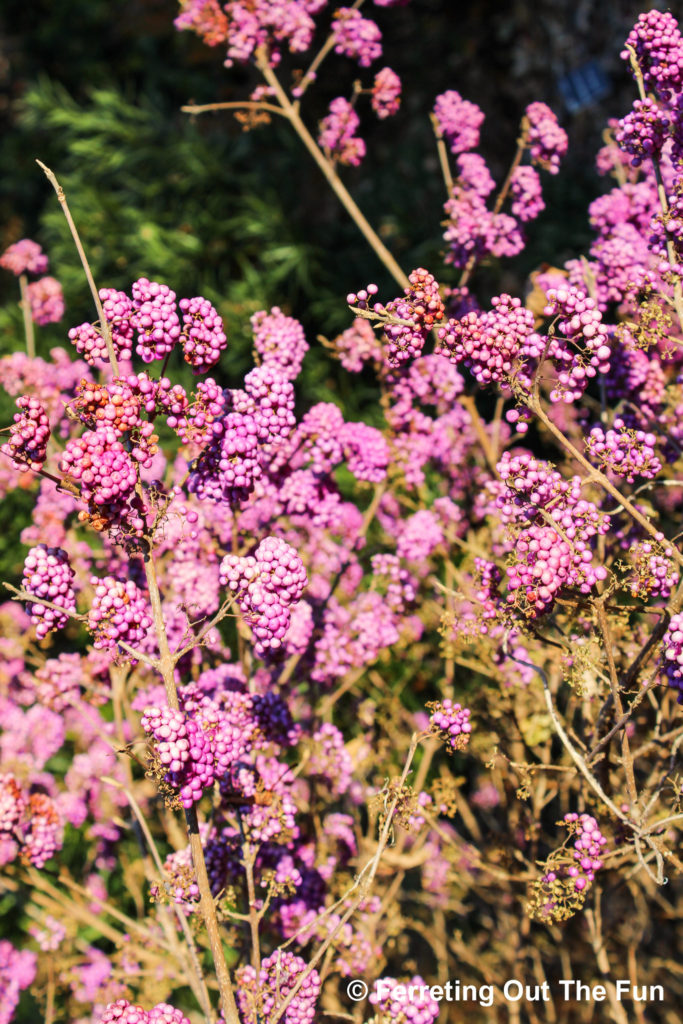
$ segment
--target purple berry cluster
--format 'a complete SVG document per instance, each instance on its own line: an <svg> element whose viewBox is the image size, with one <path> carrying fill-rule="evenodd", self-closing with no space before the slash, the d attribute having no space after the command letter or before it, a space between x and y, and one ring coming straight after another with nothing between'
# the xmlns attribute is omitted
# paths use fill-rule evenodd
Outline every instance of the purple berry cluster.
<svg viewBox="0 0 683 1024"><path fill-rule="evenodd" d="M568 146L568 138L566 133L559 124L556 116L546 104L541 102L535 102L527 106L525 113L527 125L527 140L532 161L552 174L558 174L560 161L566 154Z"/></svg>
<svg viewBox="0 0 683 1024"><path fill-rule="evenodd" d="M289 951L277 950L262 961L258 977L252 965L245 965L237 971L237 999L244 1024L254 1024L269 1019L287 997L307 968L306 962L300 957ZM319 973L312 968L281 1018L283 1024L314 1024L316 1017L316 1008L321 986Z"/></svg>
<svg viewBox="0 0 683 1024"><path fill-rule="evenodd" d="M341 7L336 10L332 25L332 32L334 39L334 49L337 54L346 56L358 62L361 67L368 67L382 55L381 33L376 23L369 19L363 17L356 8Z"/></svg>
<svg viewBox="0 0 683 1024"><path fill-rule="evenodd" d="M23 239L10 245L0 256L0 267L18 276L27 273L36 275L45 274L48 268L48 258L43 252L41 246L31 239Z"/></svg>
<svg viewBox="0 0 683 1024"><path fill-rule="evenodd" d="M662 668L670 685L680 690L679 702L683 702L683 613L678 613L672 616L668 627L662 641Z"/></svg>
<svg viewBox="0 0 683 1024"><path fill-rule="evenodd" d="M400 103L402 87L400 78L391 68L385 67L376 74L372 88L371 107L379 119L383 120L396 114L400 107Z"/></svg>
<svg viewBox="0 0 683 1024"><path fill-rule="evenodd" d="M585 442L588 455L598 461L602 468L609 471L616 476L624 477L628 483L634 483L637 476L653 480L661 471L662 465L655 452L657 438L653 433L640 430L629 429L621 418L616 418L612 428L605 430L600 424L593 427Z"/></svg>
<svg viewBox="0 0 683 1024"><path fill-rule="evenodd" d="M548 290L548 302L544 310L546 316L558 317L557 330L548 353L555 365L558 373L557 385L550 392L550 402L573 402L582 396L590 380L599 373L604 374L609 373L611 352L608 327L604 324L596 301L574 287Z"/></svg>
<svg viewBox="0 0 683 1024"><path fill-rule="evenodd" d="M478 105L462 98L456 90L449 90L436 98L433 112L437 122L439 130L448 144L453 154L460 154L477 148L480 140L480 128L484 118L484 114Z"/></svg>
<svg viewBox="0 0 683 1024"><path fill-rule="evenodd" d="M632 112L619 121L615 136L616 141L623 151L632 155L631 166L638 167L646 159L658 159L669 133L671 121L665 110L653 99L647 98L643 100L634 100Z"/></svg>
<svg viewBox="0 0 683 1024"><path fill-rule="evenodd" d="M52 323L57 323L62 319L65 309L62 286L54 277L46 276L29 284L26 289L26 295L34 322L41 326Z"/></svg>
<svg viewBox="0 0 683 1024"><path fill-rule="evenodd" d="M182 298L179 303L183 317L182 344L185 361L193 368L193 372L198 374L206 372L217 362L227 343L222 319L209 301L202 297Z"/></svg>
<svg viewBox="0 0 683 1024"><path fill-rule="evenodd" d="M518 167L513 173L510 183L510 192L512 197L511 212L516 219L523 223L535 220L546 207L542 197L542 189L540 177L534 167L526 165Z"/></svg>
<svg viewBox="0 0 683 1024"><path fill-rule="evenodd" d="M30 468L35 471L40 470L46 458L48 442L51 434L48 417L43 406L37 397L25 395L18 398L16 402L19 412L14 415L14 421L10 429L10 437L7 443L1 446L0 450L9 455L15 468L20 469Z"/></svg>
<svg viewBox="0 0 683 1024"><path fill-rule="evenodd" d="M330 102L329 113L321 120L318 144L332 160L348 166L359 166L366 153L365 141L356 134L360 124L360 118L349 101L342 97L337 97Z"/></svg>
<svg viewBox="0 0 683 1024"><path fill-rule="evenodd" d="M378 1008L377 1018L390 1024L404 1024L407 1020L414 1024L434 1024L440 1013L440 1003L430 996L430 988L420 976L416 975L402 983L391 977L384 976L375 983L374 990L369 997L369 1001Z"/></svg>
<svg viewBox="0 0 683 1024"><path fill-rule="evenodd" d="M655 9L640 14L626 41L626 46L633 49L643 78L646 91L653 91L662 101L670 101L674 93L680 93L683 89L683 41L677 20L670 12L662 12ZM620 55L627 62L630 58L629 51L625 48Z"/></svg>
<svg viewBox="0 0 683 1024"><path fill-rule="evenodd" d="M381 431L362 422L352 422L344 424L339 437L349 471L356 479L377 483L386 478L390 457L389 444Z"/></svg>
<svg viewBox="0 0 683 1024"><path fill-rule="evenodd" d="M522 305L520 299L504 294L492 299L493 310L480 314L469 312L461 320L451 319L438 331L439 351L447 355L454 364L462 363L470 370L477 381L484 386L492 383L505 384L511 380L525 347L533 336L534 328L534 314Z"/></svg>
<svg viewBox="0 0 683 1024"><path fill-rule="evenodd" d="M439 286L433 275L423 268L418 268L409 274L409 286L404 289L404 296L395 299L385 305L377 302L370 306L371 299L377 292L377 286L372 283L358 293L350 293L347 297L348 304L364 310L372 310L373 318L383 324L387 341L386 356L390 366L398 367L421 354L428 332L443 319L445 307L440 295Z"/></svg>
<svg viewBox="0 0 683 1024"><path fill-rule="evenodd" d="M74 572L70 564L67 552L58 547L49 547L41 543L30 550L25 559L23 573L23 586L28 593L63 608L64 612L39 604L30 604L29 609L31 620L36 626L36 633L39 638L44 638L51 630L64 628L69 618L69 612L74 613L76 609L75 596L73 588Z"/></svg>
<svg viewBox="0 0 683 1024"><path fill-rule="evenodd" d="M132 286L133 313L132 322L138 333L137 351L145 364L163 358L170 353L181 335L181 328L176 306L176 294L167 285L156 282L151 282L146 278L139 278Z"/></svg>
<svg viewBox="0 0 683 1024"><path fill-rule="evenodd" d="M272 363L279 367L284 377L289 380L293 380L299 375L304 357L309 348L302 326L299 321L282 313L279 307L272 307L270 312L260 311L254 314L250 320L253 332L255 353L262 363Z"/></svg>
<svg viewBox="0 0 683 1024"><path fill-rule="evenodd" d="M469 709L446 698L442 701L427 705L432 711L430 718L430 727L433 732L446 742L449 751L464 750L468 745L472 728L470 720L471 713Z"/></svg>
<svg viewBox="0 0 683 1024"><path fill-rule="evenodd" d="M231 554L226 555L220 566L220 582L234 594L238 605L253 632L258 648L262 651L271 651L280 648L290 623L292 605L298 602L308 581L306 572L298 553L281 538L267 537L259 545L253 555L243 557Z"/></svg>
<svg viewBox="0 0 683 1024"><path fill-rule="evenodd" d="M262 473L260 444L261 428L256 418L249 413L231 412L213 423L213 441L201 454L194 466L188 481L188 489L199 498L234 505L238 505L249 497Z"/></svg>
<svg viewBox="0 0 683 1024"><path fill-rule="evenodd" d="M153 622L149 612L149 605L146 597L131 579L123 581L110 576L102 578L93 577L90 582L94 590L94 595L88 617L88 628L94 637L94 646L96 650L115 651L121 642L136 646L143 642Z"/></svg>
<svg viewBox="0 0 683 1024"><path fill-rule="evenodd" d="M543 878L543 882L551 882L562 876L572 879L576 892L584 892L594 880L596 872L602 868L607 841L594 817L585 813L580 815L574 812L565 815L563 820L575 837L573 857L573 863L561 867L559 872L551 871Z"/></svg>
<svg viewBox="0 0 683 1024"><path fill-rule="evenodd" d="M215 777L214 758L210 741L200 722L179 710L173 710L167 707L146 707L141 722L143 728L155 741L156 754L165 772L165 780L178 794L181 805L189 809L200 800L205 789L212 785Z"/></svg>
<svg viewBox="0 0 683 1024"><path fill-rule="evenodd" d="M149 1011L144 1010L141 1005L133 1004L122 998L108 1004L104 1010L94 1018L94 1024L191 1024L181 1011L165 1003L158 1003Z"/></svg>

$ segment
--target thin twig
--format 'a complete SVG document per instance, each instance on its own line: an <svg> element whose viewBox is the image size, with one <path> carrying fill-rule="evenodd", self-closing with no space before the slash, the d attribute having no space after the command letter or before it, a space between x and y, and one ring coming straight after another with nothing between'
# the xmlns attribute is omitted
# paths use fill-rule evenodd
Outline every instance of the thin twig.
<svg viewBox="0 0 683 1024"><path fill-rule="evenodd" d="M87 279L97 312L103 337L106 345L110 363L114 376L118 376L119 371L118 362L112 339L110 327L106 318L88 261L68 205L64 191L53 172L44 164L40 160L36 160L55 190L58 199L61 205L75 244Z"/></svg>

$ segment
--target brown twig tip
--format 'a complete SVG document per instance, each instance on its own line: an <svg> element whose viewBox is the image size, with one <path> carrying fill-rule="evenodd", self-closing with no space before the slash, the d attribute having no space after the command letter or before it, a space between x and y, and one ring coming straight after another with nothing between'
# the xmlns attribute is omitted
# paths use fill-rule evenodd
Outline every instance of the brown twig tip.
<svg viewBox="0 0 683 1024"><path fill-rule="evenodd" d="M65 194L54 173L50 168L37 158L36 162L42 170L54 188L60 202L64 202Z"/></svg>

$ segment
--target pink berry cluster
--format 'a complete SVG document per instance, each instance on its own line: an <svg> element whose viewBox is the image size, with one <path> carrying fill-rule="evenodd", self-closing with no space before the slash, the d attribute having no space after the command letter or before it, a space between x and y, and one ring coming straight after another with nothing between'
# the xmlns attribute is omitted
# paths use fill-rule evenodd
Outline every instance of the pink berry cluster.
<svg viewBox="0 0 683 1024"><path fill-rule="evenodd" d="M37 966L37 957L35 952L27 950L17 950L8 940L2 939L0 943L0 991L2 995L0 1002L1 1019L7 1024L13 1019L14 1012L19 1002L21 991L28 988L33 982L36 974Z"/></svg>
<svg viewBox="0 0 683 1024"><path fill-rule="evenodd" d="M62 821L55 802L49 795L39 792L31 792L11 773L0 774L0 865L6 864L20 856L23 861L41 869L62 846Z"/></svg>
<svg viewBox="0 0 683 1024"><path fill-rule="evenodd" d="M134 491L137 480L136 463L122 442L116 428L103 424L95 430L90 430L68 442L59 463L60 471L80 485L82 498L99 506L116 505L125 501Z"/></svg>
<svg viewBox="0 0 683 1024"><path fill-rule="evenodd" d="M23 239L10 245L0 256L0 267L18 276L28 273L36 275L45 273L48 268L48 258L43 252L41 246L31 239Z"/></svg>
<svg viewBox="0 0 683 1024"><path fill-rule="evenodd" d="M371 105L373 110L379 119L383 120L396 114L400 107L400 103L402 87L400 77L389 67L385 67L376 74L372 88Z"/></svg>
<svg viewBox="0 0 683 1024"><path fill-rule="evenodd" d="M329 113L321 120L318 144L331 159L344 165L359 166L366 153L366 146L364 140L356 134L360 124L360 118L349 101L342 97L337 97L330 102Z"/></svg>
<svg viewBox="0 0 683 1024"><path fill-rule="evenodd" d="M0 450L9 455L15 468L20 469L28 468L36 471L40 470L46 458L48 441L51 435L48 417L43 406L37 397L25 395L18 398L16 402L19 412L14 415L14 421L10 429L10 437L6 444L0 446Z"/></svg>
<svg viewBox="0 0 683 1024"><path fill-rule="evenodd" d="M541 181L537 171L533 166L521 165L513 173L510 183L510 192L512 197L511 212L516 219L523 223L535 220L546 207L542 197L542 190Z"/></svg>
<svg viewBox="0 0 683 1024"><path fill-rule="evenodd" d="M144 1010L141 1005L133 1004L122 998L107 1005L105 1009L94 1020L94 1024L189 1024L188 1020L180 1010L165 1003L158 1003L148 1011Z"/></svg>
<svg viewBox="0 0 683 1024"><path fill-rule="evenodd" d="M664 547L646 539L629 547L629 557L633 570L626 581L632 595L641 599L656 598L667 599L678 584L680 575L671 559L673 552L670 547Z"/></svg>
<svg viewBox="0 0 683 1024"><path fill-rule="evenodd" d="M585 442L588 455L598 461L601 467L620 477L624 477L628 483L633 483L637 476L653 480L661 471L662 465L655 451L657 439L654 433L627 428L623 420L617 417L612 428L605 430L600 424L593 427Z"/></svg>
<svg viewBox="0 0 683 1024"><path fill-rule="evenodd" d="M295 400L294 385L283 373L279 365L275 363L265 363L249 372L244 379L244 390L249 400L245 408L233 401L233 406L237 411L252 413L260 429L260 440L265 444L277 444L290 436L296 424L296 419L294 414Z"/></svg>
<svg viewBox="0 0 683 1024"><path fill-rule="evenodd" d="M349 470L356 479L377 483L385 479L390 459L390 450L388 442L381 431L362 422L346 422L341 430L339 438Z"/></svg>
<svg viewBox="0 0 683 1024"><path fill-rule="evenodd" d="M76 607L74 589L73 591L74 572L70 564L67 552L58 547L49 547L42 542L30 550L25 559L23 573L23 587L30 594L54 604L58 608L51 608L39 603L31 604L29 610L32 622L36 625L36 633L39 638L44 638L51 630L63 628L69 620L69 613L75 613Z"/></svg>
<svg viewBox="0 0 683 1024"><path fill-rule="evenodd" d="M441 701L427 705L432 711L430 718L430 727L433 732L446 742L449 751L464 750L468 745L472 728L470 720L471 713L469 709L453 701L448 697Z"/></svg>
<svg viewBox="0 0 683 1024"><path fill-rule="evenodd" d="M669 12L664 12L654 9L640 14L626 41L626 45L634 50L637 62L643 77L646 91L653 91L661 100L668 101L683 89L683 40L676 18ZM624 49L621 54L622 59L630 61L629 50Z"/></svg>
<svg viewBox="0 0 683 1024"><path fill-rule="evenodd" d="M334 349L343 367L353 373L361 372L365 362L381 363L382 357L382 347L369 321L361 317L356 317L351 326L333 340Z"/></svg>
<svg viewBox="0 0 683 1024"><path fill-rule="evenodd" d="M297 552L281 538L267 536L257 547L254 555L242 556L227 554L220 564L220 582L234 594L238 605L253 633L258 647L263 651L273 651L281 647L291 619L291 606L298 602L308 581L306 571Z"/></svg>
<svg viewBox="0 0 683 1024"><path fill-rule="evenodd" d="M665 142L668 137L671 121L665 110L652 98L634 101L632 111L621 120L615 133L615 139L623 151L632 155L632 166L637 167L647 158L659 158Z"/></svg>
<svg viewBox="0 0 683 1024"><path fill-rule="evenodd" d="M209 301L202 297L182 298L179 303L183 318L182 343L185 360L197 374L207 372L218 360L227 343L222 319Z"/></svg>
<svg viewBox="0 0 683 1024"><path fill-rule="evenodd" d="M316 1017L316 1008L321 986L319 974L315 969L308 971L306 963L302 958L289 951L277 950L262 961L258 977L252 965L245 965L237 971L237 999L244 1024L257 1024L262 1020L268 1020L290 993L301 977L307 971L305 979L281 1018L283 1024L314 1024Z"/></svg>
<svg viewBox="0 0 683 1024"><path fill-rule="evenodd" d="M477 381L482 385L508 383L513 377L524 350L534 333L534 314L522 305L520 299L504 294L492 299L493 310L478 314L470 311L461 320L451 319L438 330L439 352L445 353L454 364L462 363L470 370Z"/></svg>
<svg viewBox="0 0 683 1024"><path fill-rule="evenodd" d="M440 1003L431 997L429 987L420 976L416 975L402 983L391 977L383 977L376 982L375 989L369 996L369 1000L378 1010L377 1019L392 1024L403 1024L406 1020L414 1024L434 1024L440 1013Z"/></svg>
<svg viewBox="0 0 683 1024"><path fill-rule="evenodd" d="M566 133L559 124L556 116L546 104L541 102L535 102L527 106L525 113L527 125L527 140L532 161L552 174L558 174L561 158L565 156L568 148L568 138Z"/></svg>
<svg viewBox="0 0 683 1024"><path fill-rule="evenodd" d="M517 604L521 597L523 613L533 616L541 614L551 606L557 593L564 587L576 588L586 595L600 581L608 576L604 565L593 566L593 545L596 537L607 532L610 525L609 517L599 512L595 505L581 497L581 477L566 480L551 466L526 453L515 455L505 452L497 468L504 486L495 502L505 523L517 523L521 529L515 538L514 557L506 568L508 576L508 603Z"/></svg>
<svg viewBox="0 0 683 1024"><path fill-rule="evenodd" d="M548 353L556 367L558 375L557 385L550 392L551 403L563 401L569 403L578 399L583 395L589 381L599 373L604 374L609 372L611 352L608 327L604 324L596 301L574 287L550 289L547 295L548 302L544 310L546 316L558 317L557 330Z"/></svg>
<svg viewBox="0 0 683 1024"><path fill-rule="evenodd" d="M456 90L450 90L437 96L433 111L439 130L448 144L453 154L463 153L478 147L480 138L480 128L484 118L484 114L478 105L464 99Z"/></svg>
<svg viewBox="0 0 683 1024"><path fill-rule="evenodd" d="M26 295L34 322L42 326L47 324L60 322L64 314L65 307L62 287L58 280L50 276L45 276L36 281L29 284L26 289Z"/></svg>
<svg viewBox="0 0 683 1024"><path fill-rule="evenodd" d="M679 702L683 702L683 613L678 613L672 616L668 627L662 641L662 668L670 685L680 690Z"/></svg>
<svg viewBox="0 0 683 1024"><path fill-rule="evenodd" d="M149 612L149 605L146 597L131 579L123 581L110 576L101 578L93 577L90 582L94 590L94 595L88 617L88 628L94 637L94 646L96 650L115 651L120 643L136 646L143 642L153 622Z"/></svg>
<svg viewBox="0 0 683 1024"><path fill-rule="evenodd" d="M439 286L433 275L423 268L418 268L409 274L409 286L404 289L404 296L393 300L385 305L377 302L370 306L370 300L377 292L377 286L372 283L358 293L350 293L346 298L350 306L356 306L362 310L372 310L372 318L382 323L387 341L386 356L390 366L398 367L421 354L428 332L443 319L445 308L439 292Z"/></svg>
<svg viewBox="0 0 683 1024"><path fill-rule="evenodd" d="M602 868L607 842L595 818L586 813L578 814L574 812L565 815L563 820L575 838L574 842L573 863L560 867L559 872L550 871L543 878L543 882L551 882L562 876L572 879L576 892L584 892L594 880L596 872Z"/></svg>
<svg viewBox="0 0 683 1024"><path fill-rule="evenodd" d="M120 360L130 360L132 355L132 344L134 335L133 318L134 309L132 301L124 292L113 289L105 288L99 290L99 296L102 303L103 312L108 325L115 354ZM73 343L77 351L90 366L107 365L109 355L101 326L86 322L68 330L68 337Z"/></svg>
<svg viewBox="0 0 683 1024"><path fill-rule="evenodd" d="M362 67L368 67L382 55L381 33L376 23L369 19L363 17L356 8L341 7L336 10L332 25L335 53L349 57L357 62Z"/></svg>
<svg viewBox="0 0 683 1024"><path fill-rule="evenodd" d="M137 350L144 363L163 358L170 353L181 335L181 327L176 306L176 294L165 284L150 281L146 278L140 278L132 284L133 323L138 333Z"/></svg>
<svg viewBox="0 0 683 1024"><path fill-rule="evenodd" d="M173 710L167 707L147 707L144 712L141 722L143 728L155 741L155 750L165 774L166 783L178 791L180 802L184 808L190 808L201 799L205 789L213 783L215 777L214 758L209 737L202 727L201 722L179 710Z"/></svg>
<svg viewBox="0 0 683 1024"><path fill-rule="evenodd" d="M254 350L261 362L276 364L286 379L293 380L298 376L308 347L303 328L299 321L284 314L279 307L272 307L270 312L260 311L252 315L250 320L254 337Z"/></svg>

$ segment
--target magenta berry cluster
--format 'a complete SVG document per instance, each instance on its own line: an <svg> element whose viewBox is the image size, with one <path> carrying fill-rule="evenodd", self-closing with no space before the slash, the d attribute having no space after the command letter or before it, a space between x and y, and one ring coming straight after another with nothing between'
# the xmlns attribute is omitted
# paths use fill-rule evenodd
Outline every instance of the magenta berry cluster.
<svg viewBox="0 0 683 1024"><path fill-rule="evenodd" d="M63 628L69 620L69 613L75 613L76 607L73 585L74 581L74 572L70 564L67 552L58 547L50 547L41 543L30 550L25 559L23 573L23 585L27 593L56 605L55 609L40 603L30 604L31 621L36 625L36 633L39 638L45 637L51 630Z"/></svg>
<svg viewBox="0 0 683 1024"><path fill-rule="evenodd" d="M616 418L612 428L605 430L600 424L593 427L586 441L586 448L589 456L595 459L602 467L616 476L624 477L628 483L633 483L637 477L653 479L661 472L662 464L656 454L655 448L657 441L656 435L648 431L628 429L622 419Z"/></svg>
<svg viewBox="0 0 683 1024"><path fill-rule="evenodd" d="M28 468L36 471L40 469L45 461L47 453L47 446L51 433L47 413L37 397L26 395L18 398L16 404L19 412L14 415L14 421L11 427L9 440L0 449L11 457L14 466L18 469Z"/></svg>
<svg viewBox="0 0 683 1024"><path fill-rule="evenodd" d="M182 315L183 328L181 337L184 357L195 373L204 373L218 361L227 344L222 318L208 300L200 296L180 299L179 305Z"/></svg>
<svg viewBox="0 0 683 1024"><path fill-rule="evenodd" d="M94 591L94 595L88 616L88 627L94 637L94 646L96 650L115 651L121 642L136 647L144 640L152 624L149 605L146 597L139 589L133 580L120 580L108 575L102 578L93 577L90 581Z"/></svg>
<svg viewBox="0 0 683 1024"><path fill-rule="evenodd" d="M299 321L283 313L279 307L273 307L269 312L260 311L252 315L250 322L252 326L254 339L254 350L261 363L271 363L279 367L284 377L289 380L294 380L300 372L304 356L308 350L308 345L303 328Z"/></svg>
<svg viewBox="0 0 683 1024"><path fill-rule="evenodd" d="M283 1024L313 1024L316 1018L316 1010L320 989L320 978L315 968L309 971L304 960L290 951L277 950L262 961L258 977L252 965L246 965L237 972L238 984L237 994L238 1004L245 1024L255 1024L262 1019L268 1019L290 993L302 975L307 972L302 984L282 1015Z"/></svg>
<svg viewBox="0 0 683 1024"><path fill-rule="evenodd" d="M337 97L330 102L328 114L321 120L318 144L333 160L345 165L358 166L366 155L366 146L364 141L357 133L361 120L350 102L343 97Z"/></svg>
<svg viewBox="0 0 683 1024"><path fill-rule="evenodd" d="M132 286L133 315L132 321L138 333L137 344L137 352L145 364L157 359L162 359L170 353L181 335L181 326L176 307L176 294L165 284L150 281L146 278L139 278Z"/></svg>
<svg viewBox="0 0 683 1024"><path fill-rule="evenodd" d="M470 721L471 713L470 709L448 698L443 698L445 700L428 705L433 710L430 719L430 729L445 742L449 751L462 750L466 748L469 742L472 726Z"/></svg>
<svg viewBox="0 0 683 1024"><path fill-rule="evenodd" d="M290 624L291 606L299 600L308 581L306 572L299 554L281 538L267 537L257 547L254 555L242 556L227 554L220 564L220 582L234 594L238 605L252 631L260 649L266 651L279 649Z"/></svg>
<svg viewBox="0 0 683 1024"><path fill-rule="evenodd" d="M336 10L332 25L335 52L353 59L362 67L368 67L382 55L381 33L375 22L362 16L358 9L347 7L341 7Z"/></svg>
<svg viewBox="0 0 683 1024"><path fill-rule="evenodd" d="M574 837L573 848L573 862L560 868L560 872L550 871L544 876L543 881L552 882L562 875L573 880L573 886L577 892L584 892L594 880L596 872L603 867L607 841L594 817L586 813L578 814L574 812L565 815L563 820Z"/></svg>
<svg viewBox="0 0 683 1024"><path fill-rule="evenodd" d="M556 116L546 104L541 102L535 102L527 106L525 113L527 123L529 151L533 161L552 174L558 174L560 161L566 154L568 146L568 138L566 133L559 124Z"/></svg>
<svg viewBox="0 0 683 1024"><path fill-rule="evenodd" d="M413 1024L434 1024L440 1013L440 1003L431 997L430 988L420 976L416 975L402 983L388 975L377 980L368 1000L378 1009L378 1018L390 1024L401 1024L408 1020Z"/></svg>
<svg viewBox="0 0 683 1024"><path fill-rule="evenodd" d="M121 998L107 1005L105 1009L94 1019L94 1024L189 1024L188 1020L180 1010L166 1003L158 1003L147 1012L141 1005L131 1004L128 1000Z"/></svg>

